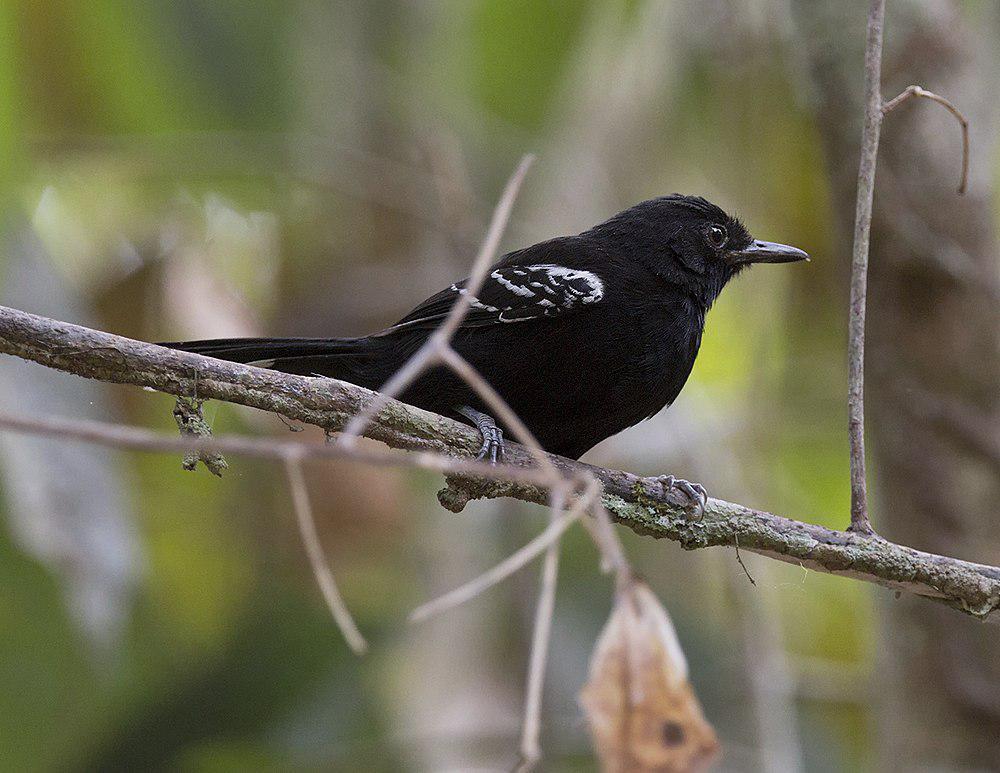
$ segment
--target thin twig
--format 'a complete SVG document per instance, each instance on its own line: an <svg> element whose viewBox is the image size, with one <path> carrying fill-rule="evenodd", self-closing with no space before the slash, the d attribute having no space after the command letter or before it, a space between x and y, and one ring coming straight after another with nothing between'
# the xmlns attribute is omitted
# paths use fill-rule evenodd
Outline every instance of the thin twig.
<svg viewBox="0 0 1000 773"><path fill-rule="evenodd" d="M884 103L881 108L882 116L886 115L909 99L914 97L928 99L945 107L959 122L962 134L962 165L960 182L957 191L960 196L966 193L969 169L969 124L967 118L951 101L936 93L929 91L918 85L911 85L894 98Z"/></svg>
<svg viewBox="0 0 1000 773"><path fill-rule="evenodd" d="M601 567L603 572L615 572L616 589L620 591L630 582L633 577L632 569L627 559L620 539L614 528L610 515L602 503L598 501L593 509L594 516L593 520L584 520L583 523L601 555Z"/></svg>
<svg viewBox="0 0 1000 773"><path fill-rule="evenodd" d="M339 591L332 573L327 562L318 536L304 476L301 467L301 459L293 454L285 457L284 463L299 530L314 575L333 618L351 649L358 655L364 654L368 648L367 643L357 627Z"/></svg>
<svg viewBox="0 0 1000 773"><path fill-rule="evenodd" d="M488 230L473 265L473 270L465 293L460 294L442 324L404 365L379 391L379 395L365 409L354 416L344 429L340 442L352 446L371 421L388 403L389 399L397 397L427 369L439 361L451 337L464 319L485 277L486 271L493 261L524 177L534 159L534 155L525 155L508 181L503 193L494 210Z"/></svg>
<svg viewBox="0 0 1000 773"><path fill-rule="evenodd" d="M870 535L872 531L868 510L864 442L864 359L867 276L875 173L883 112L880 86L885 0L871 0L868 18L865 57L865 115L858 178L850 296L848 357L849 365L848 413L849 421L851 497L851 531Z"/></svg>
<svg viewBox="0 0 1000 773"><path fill-rule="evenodd" d="M384 409L391 399L396 398L426 370L439 362L441 347L438 338L432 335L404 365L384 384L377 396L365 409L354 416L345 427L339 441L345 448L354 448L358 437L362 435L374 417Z"/></svg>
<svg viewBox="0 0 1000 773"><path fill-rule="evenodd" d="M740 566L743 570L746 576L752 585L756 587L756 582L746 566L740 553L740 549L738 535L734 535L735 553L737 561Z"/></svg>
<svg viewBox="0 0 1000 773"><path fill-rule="evenodd" d="M527 172L535 159L534 155L528 153L521 160L511 176L495 209L486 236L476 257L465 288L466 292L461 294L439 329L443 338L449 341L464 320L485 280L487 271L493 262L512 210L513 205Z"/></svg>
<svg viewBox="0 0 1000 773"><path fill-rule="evenodd" d="M501 481L512 481L539 486L546 486L550 479L539 470L525 467L500 467L486 463L428 452L416 452L406 455L375 447L348 449L330 443L318 444L299 441L233 436L215 436L190 439L177 437L140 427L89 420L42 418L27 418L0 414L0 430L85 442L140 451L159 453L195 452L200 453L227 453L254 458L282 460L288 457L327 459L348 459L378 466L412 467L450 475L468 475Z"/></svg>
<svg viewBox="0 0 1000 773"><path fill-rule="evenodd" d="M850 445L851 513L850 531L867 535L873 534L868 506L864 438L864 362L867 279L875 174L882 121L886 115L910 98L919 97L939 103L951 112L959 122L962 130L963 148L962 172L958 193L964 193L967 185L969 160L968 120L949 100L917 85L910 86L893 99L883 103L881 91L881 72L885 0L871 0L867 22L865 57L865 111L858 179L852 265L849 319L848 366L848 426Z"/></svg>
<svg viewBox="0 0 1000 773"><path fill-rule="evenodd" d="M505 579L520 569L561 538L564 532L595 504L600 487L595 480L593 485L576 501L570 509L554 520L538 535L503 561L474 579L445 594L414 609L409 618L410 622L421 622L472 599Z"/></svg>
<svg viewBox="0 0 1000 773"><path fill-rule="evenodd" d="M522 769L530 769L541 757L540 737L542 696L554 609L558 570L560 541L556 540L546 549L541 578L541 587L536 609L530 655L521 743ZM559 486L552 493L550 518L553 523L565 505L566 490Z"/></svg>

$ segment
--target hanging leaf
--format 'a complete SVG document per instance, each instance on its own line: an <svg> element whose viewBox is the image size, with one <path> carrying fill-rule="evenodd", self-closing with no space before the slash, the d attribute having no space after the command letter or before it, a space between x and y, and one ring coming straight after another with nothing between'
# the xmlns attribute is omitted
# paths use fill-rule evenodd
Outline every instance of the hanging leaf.
<svg viewBox="0 0 1000 773"><path fill-rule="evenodd" d="M707 769L718 752L718 742L712 727L705 719L688 679L686 660L667 612L644 582L633 580L617 596L614 609L598 641L591 660L589 679L580 694L580 701L587 717L602 770L611 773L622 771L698 771Z"/></svg>

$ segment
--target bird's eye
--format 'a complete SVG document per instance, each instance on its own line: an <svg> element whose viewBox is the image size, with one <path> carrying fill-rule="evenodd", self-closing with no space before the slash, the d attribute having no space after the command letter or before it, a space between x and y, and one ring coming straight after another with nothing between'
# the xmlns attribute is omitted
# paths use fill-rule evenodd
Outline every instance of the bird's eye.
<svg viewBox="0 0 1000 773"><path fill-rule="evenodd" d="M718 249L724 246L728 238L727 230L723 227L718 225L711 225L706 232L706 237L709 242L714 248Z"/></svg>

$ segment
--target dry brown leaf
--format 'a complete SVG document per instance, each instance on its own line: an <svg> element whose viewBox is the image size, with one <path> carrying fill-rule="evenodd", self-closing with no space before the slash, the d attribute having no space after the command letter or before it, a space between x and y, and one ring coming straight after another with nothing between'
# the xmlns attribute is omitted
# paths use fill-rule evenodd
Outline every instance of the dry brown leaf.
<svg viewBox="0 0 1000 773"><path fill-rule="evenodd" d="M633 579L618 595L610 618L597 642L591 661L589 679L580 694L580 700L587 717L602 770L608 773L658 771L663 773L706 770L717 754L719 747L713 728L705 719L688 679L686 661L668 614L645 583Z"/></svg>

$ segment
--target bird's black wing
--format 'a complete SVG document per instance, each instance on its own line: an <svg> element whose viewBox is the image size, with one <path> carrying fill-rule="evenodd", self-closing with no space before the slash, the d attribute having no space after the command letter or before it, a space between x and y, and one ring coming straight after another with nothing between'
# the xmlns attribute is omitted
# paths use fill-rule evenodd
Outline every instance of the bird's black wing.
<svg viewBox="0 0 1000 773"><path fill-rule="evenodd" d="M551 250L539 254L532 248L508 256L491 269L472 301L470 309L462 324L463 329L557 317L600 303L605 297L605 283L594 269L578 267L578 261L555 262ZM383 335L405 330L435 328L441 323L459 298L467 293L467 279L454 284L423 302L396 324L384 331ZM531 260L536 254L540 260Z"/></svg>
<svg viewBox="0 0 1000 773"><path fill-rule="evenodd" d="M352 339L222 339L166 343L162 345L232 361L244 362L289 373L330 376L375 389L384 383L429 332L440 325L459 298L467 292L467 279L452 285L423 302L396 324L375 335ZM463 330L561 317L601 303L606 295L605 281L598 273L601 255L571 237L545 242L507 255L491 268L462 323Z"/></svg>

